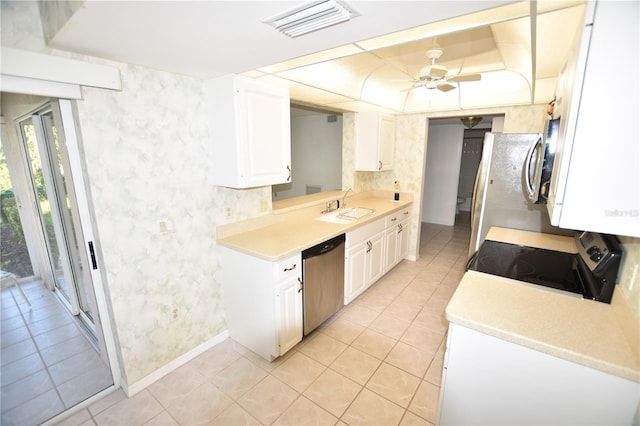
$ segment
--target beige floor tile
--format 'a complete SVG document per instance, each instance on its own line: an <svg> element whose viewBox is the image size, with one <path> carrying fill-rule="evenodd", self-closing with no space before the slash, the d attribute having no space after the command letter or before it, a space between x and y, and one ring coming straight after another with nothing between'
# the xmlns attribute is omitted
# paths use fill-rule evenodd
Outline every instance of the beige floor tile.
<svg viewBox="0 0 640 426"><path fill-rule="evenodd" d="M129 398L123 399L95 416L96 423L101 426L104 425L128 425L143 424L160 414L164 409L152 395L146 389Z"/></svg>
<svg viewBox="0 0 640 426"><path fill-rule="evenodd" d="M346 344L320 332L314 334L304 345L300 347L299 351L324 365L329 365L347 348Z"/></svg>
<svg viewBox="0 0 640 426"><path fill-rule="evenodd" d="M388 313L383 313L373 321L369 327L369 329L376 331L396 340L400 339L400 338L409 326L410 323Z"/></svg>
<svg viewBox="0 0 640 426"><path fill-rule="evenodd" d="M337 417L340 417L362 389L362 386L342 375L328 368L304 393L304 395L321 407Z"/></svg>
<svg viewBox="0 0 640 426"><path fill-rule="evenodd" d="M268 373L251 362L244 358L240 358L218 373L212 380L215 384L234 400L236 400L248 391L265 377Z"/></svg>
<svg viewBox="0 0 640 426"><path fill-rule="evenodd" d="M283 382L300 392L302 392L328 367L312 359L300 352L296 352L274 370L270 373Z"/></svg>
<svg viewBox="0 0 640 426"><path fill-rule="evenodd" d="M340 419L350 425L398 425L404 413L404 409L401 407L365 388L360 393L345 413Z"/></svg>
<svg viewBox="0 0 640 426"><path fill-rule="evenodd" d="M274 421L297 399L300 394L290 387L269 374L263 381L262 381L238 400L238 404L261 423L269 425Z"/></svg>
<svg viewBox="0 0 640 426"><path fill-rule="evenodd" d="M213 425L226 426L254 426L260 425L260 422L253 417L237 404L235 403L230 406L210 423Z"/></svg>
<svg viewBox="0 0 640 426"><path fill-rule="evenodd" d="M440 332L435 332L429 327L417 322L413 322L408 328L400 340L403 342L423 350L427 353L435 354L439 347L444 337L444 334Z"/></svg>
<svg viewBox="0 0 640 426"><path fill-rule="evenodd" d="M381 363L381 360L356 349L352 347L349 347L331 364L330 368L362 385L366 384L366 383Z"/></svg>
<svg viewBox="0 0 640 426"><path fill-rule="evenodd" d="M383 313L390 315L398 319L403 320L409 322L413 321L416 316L421 310L423 305L414 301L408 297L401 295L392 303L387 307Z"/></svg>
<svg viewBox="0 0 640 426"><path fill-rule="evenodd" d="M353 342L351 346L359 350L382 360L386 357L396 343L397 340L377 332L370 329L367 329Z"/></svg>
<svg viewBox="0 0 640 426"><path fill-rule="evenodd" d="M324 425L334 425L337 423L338 419L326 411L303 396L300 396L273 424L276 425L315 425L319 426Z"/></svg>
<svg viewBox="0 0 640 426"><path fill-rule="evenodd" d="M440 347L433 358L431 363L423 379L437 386L440 386L442 378L444 359L444 355L446 344L446 336Z"/></svg>
<svg viewBox="0 0 640 426"><path fill-rule="evenodd" d="M177 426L180 424L165 410L144 424L146 426Z"/></svg>
<svg viewBox="0 0 640 426"><path fill-rule="evenodd" d="M223 342L208 350L201 354L190 362L204 377L210 380L219 372L241 357L241 355L235 348L233 341L228 339Z"/></svg>
<svg viewBox="0 0 640 426"><path fill-rule="evenodd" d="M379 314L379 312L372 309L356 303L353 303L341 310L340 317L344 320L350 321L365 327L369 326L375 319Z"/></svg>
<svg viewBox="0 0 640 426"><path fill-rule="evenodd" d="M422 418L414 414L409 411L407 411L403 417L400 423L401 426L433 426L433 424Z"/></svg>
<svg viewBox="0 0 640 426"><path fill-rule="evenodd" d="M155 398L161 403L163 407L167 408L171 406L177 401L183 399L184 395L201 386L206 380L195 367L192 363L187 363L151 385L147 388Z"/></svg>
<svg viewBox="0 0 640 426"><path fill-rule="evenodd" d="M387 399L405 408L408 406L421 381L421 379L387 363L382 363L366 385L366 387Z"/></svg>
<svg viewBox="0 0 640 426"><path fill-rule="evenodd" d="M171 406L167 407L168 413L181 425L187 425L199 423L209 423L229 406L234 402L213 384L207 382L187 393L183 394L181 398L174 400Z"/></svg>
<svg viewBox="0 0 640 426"><path fill-rule="evenodd" d="M361 296L360 296L356 302L354 302L357 306L361 306L375 311L377 312L381 312L393 301L394 297L393 295L385 294L381 291L374 291L378 289L371 288L372 292L366 292Z"/></svg>
<svg viewBox="0 0 640 426"><path fill-rule="evenodd" d="M336 319L320 329L322 333L327 335L346 344L350 344L364 331L365 327L355 323L338 318Z"/></svg>
<svg viewBox="0 0 640 426"><path fill-rule="evenodd" d="M432 361L432 354L419 348L412 346L400 341L394 347L385 359L386 362L418 377L423 377Z"/></svg>
<svg viewBox="0 0 640 426"><path fill-rule="evenodd" d="M440 388L426 381L422 381L409 407L409 411L425 419L434 424L436 423Z"/></svg>

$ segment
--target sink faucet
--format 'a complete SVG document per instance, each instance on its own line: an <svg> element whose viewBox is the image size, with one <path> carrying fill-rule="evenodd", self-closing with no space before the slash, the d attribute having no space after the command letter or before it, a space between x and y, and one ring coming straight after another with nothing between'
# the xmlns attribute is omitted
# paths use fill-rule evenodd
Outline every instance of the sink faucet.
<svg viewBox="0 0 640 426"><path fill-rule="evenodd" d="M342 206L344 209L347 205L346 204L346 197L349 192L353 190L350 188L346 190L343 197Z"/></svg>

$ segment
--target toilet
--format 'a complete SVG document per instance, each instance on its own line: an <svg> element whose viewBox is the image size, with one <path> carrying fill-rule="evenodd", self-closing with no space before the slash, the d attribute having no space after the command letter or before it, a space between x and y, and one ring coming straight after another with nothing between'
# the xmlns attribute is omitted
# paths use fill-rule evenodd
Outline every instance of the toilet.
<svg viewBox="0 0 640 426"><path fill-rule="evenodd" d="M467 198L461 197L457 197L456 214L459 214L460 212L460 206L465 203L466 199Z"/></svg>

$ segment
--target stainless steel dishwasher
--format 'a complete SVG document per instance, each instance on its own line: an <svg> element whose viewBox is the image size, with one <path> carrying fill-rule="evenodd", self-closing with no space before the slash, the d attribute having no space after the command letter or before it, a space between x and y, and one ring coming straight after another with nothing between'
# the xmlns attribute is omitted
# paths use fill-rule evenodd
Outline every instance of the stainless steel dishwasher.
<svg viewBox="0 0 640 426"><path fill-rule="evenodd" d="M304 304L303 317L303 336L307 335L344 306L344 268L345 246L345 235L343 234L308 249L302 251L303 297Z"/></svg>

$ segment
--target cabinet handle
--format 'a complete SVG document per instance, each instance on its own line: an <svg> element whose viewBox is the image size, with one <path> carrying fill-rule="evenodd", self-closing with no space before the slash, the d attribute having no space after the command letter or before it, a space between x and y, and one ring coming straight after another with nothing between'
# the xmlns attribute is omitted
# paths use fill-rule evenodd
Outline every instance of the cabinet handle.
<svg viewBox="0 0 640 426"><path fill-rule="evenodd" d="M367 245L368 249L367 249L366 253L369 253L372 249L372 243L369 241L367 241Z"/></svg>
<svg viewBox="0 0 640 426"><path fill-rule="evenodd" d="M302 291L303 287L303 283L299 277L297 279L299 284L298 293L300 293Z"/></svg>
<svg viewBox="0 0 640 426"><path fill-rule="evenodd" d="M379 161L379 171L381 171L383 167L383 165L381 161Z"/></svg>
<svg viewBox="0 0 640 426"><path fill-rule="evenodd" d="M398 227L398 232L396 233L400 234L403 230L403 228L402 224L399 224Z"/></svg>
<svg viewBox="0 0 640 426"><path fill-rule="evenodd" d="M287 166L288 174L287 181L291 181L292 175L292 171L289 165Z"/></svg>
<svg viewBox="0 0 640 426"><path fill-rule="evenodd" d="M293 266L289 268L284 268L284 272L292 271L296 269L297 265L298 264L293 264Z"/></svg>
<svg viewBox="0 0 640 426"><path fill-rule="evenodd" d="M395 217L394 217L390 220L393 222L394 222L398 219Z"/></svg>
<svg viewBox="0 0 640 426"><path fill-rule="evenodd" d="M405 216L409 214L409 213L410 212L406 211L403 213Z"/></svg>

